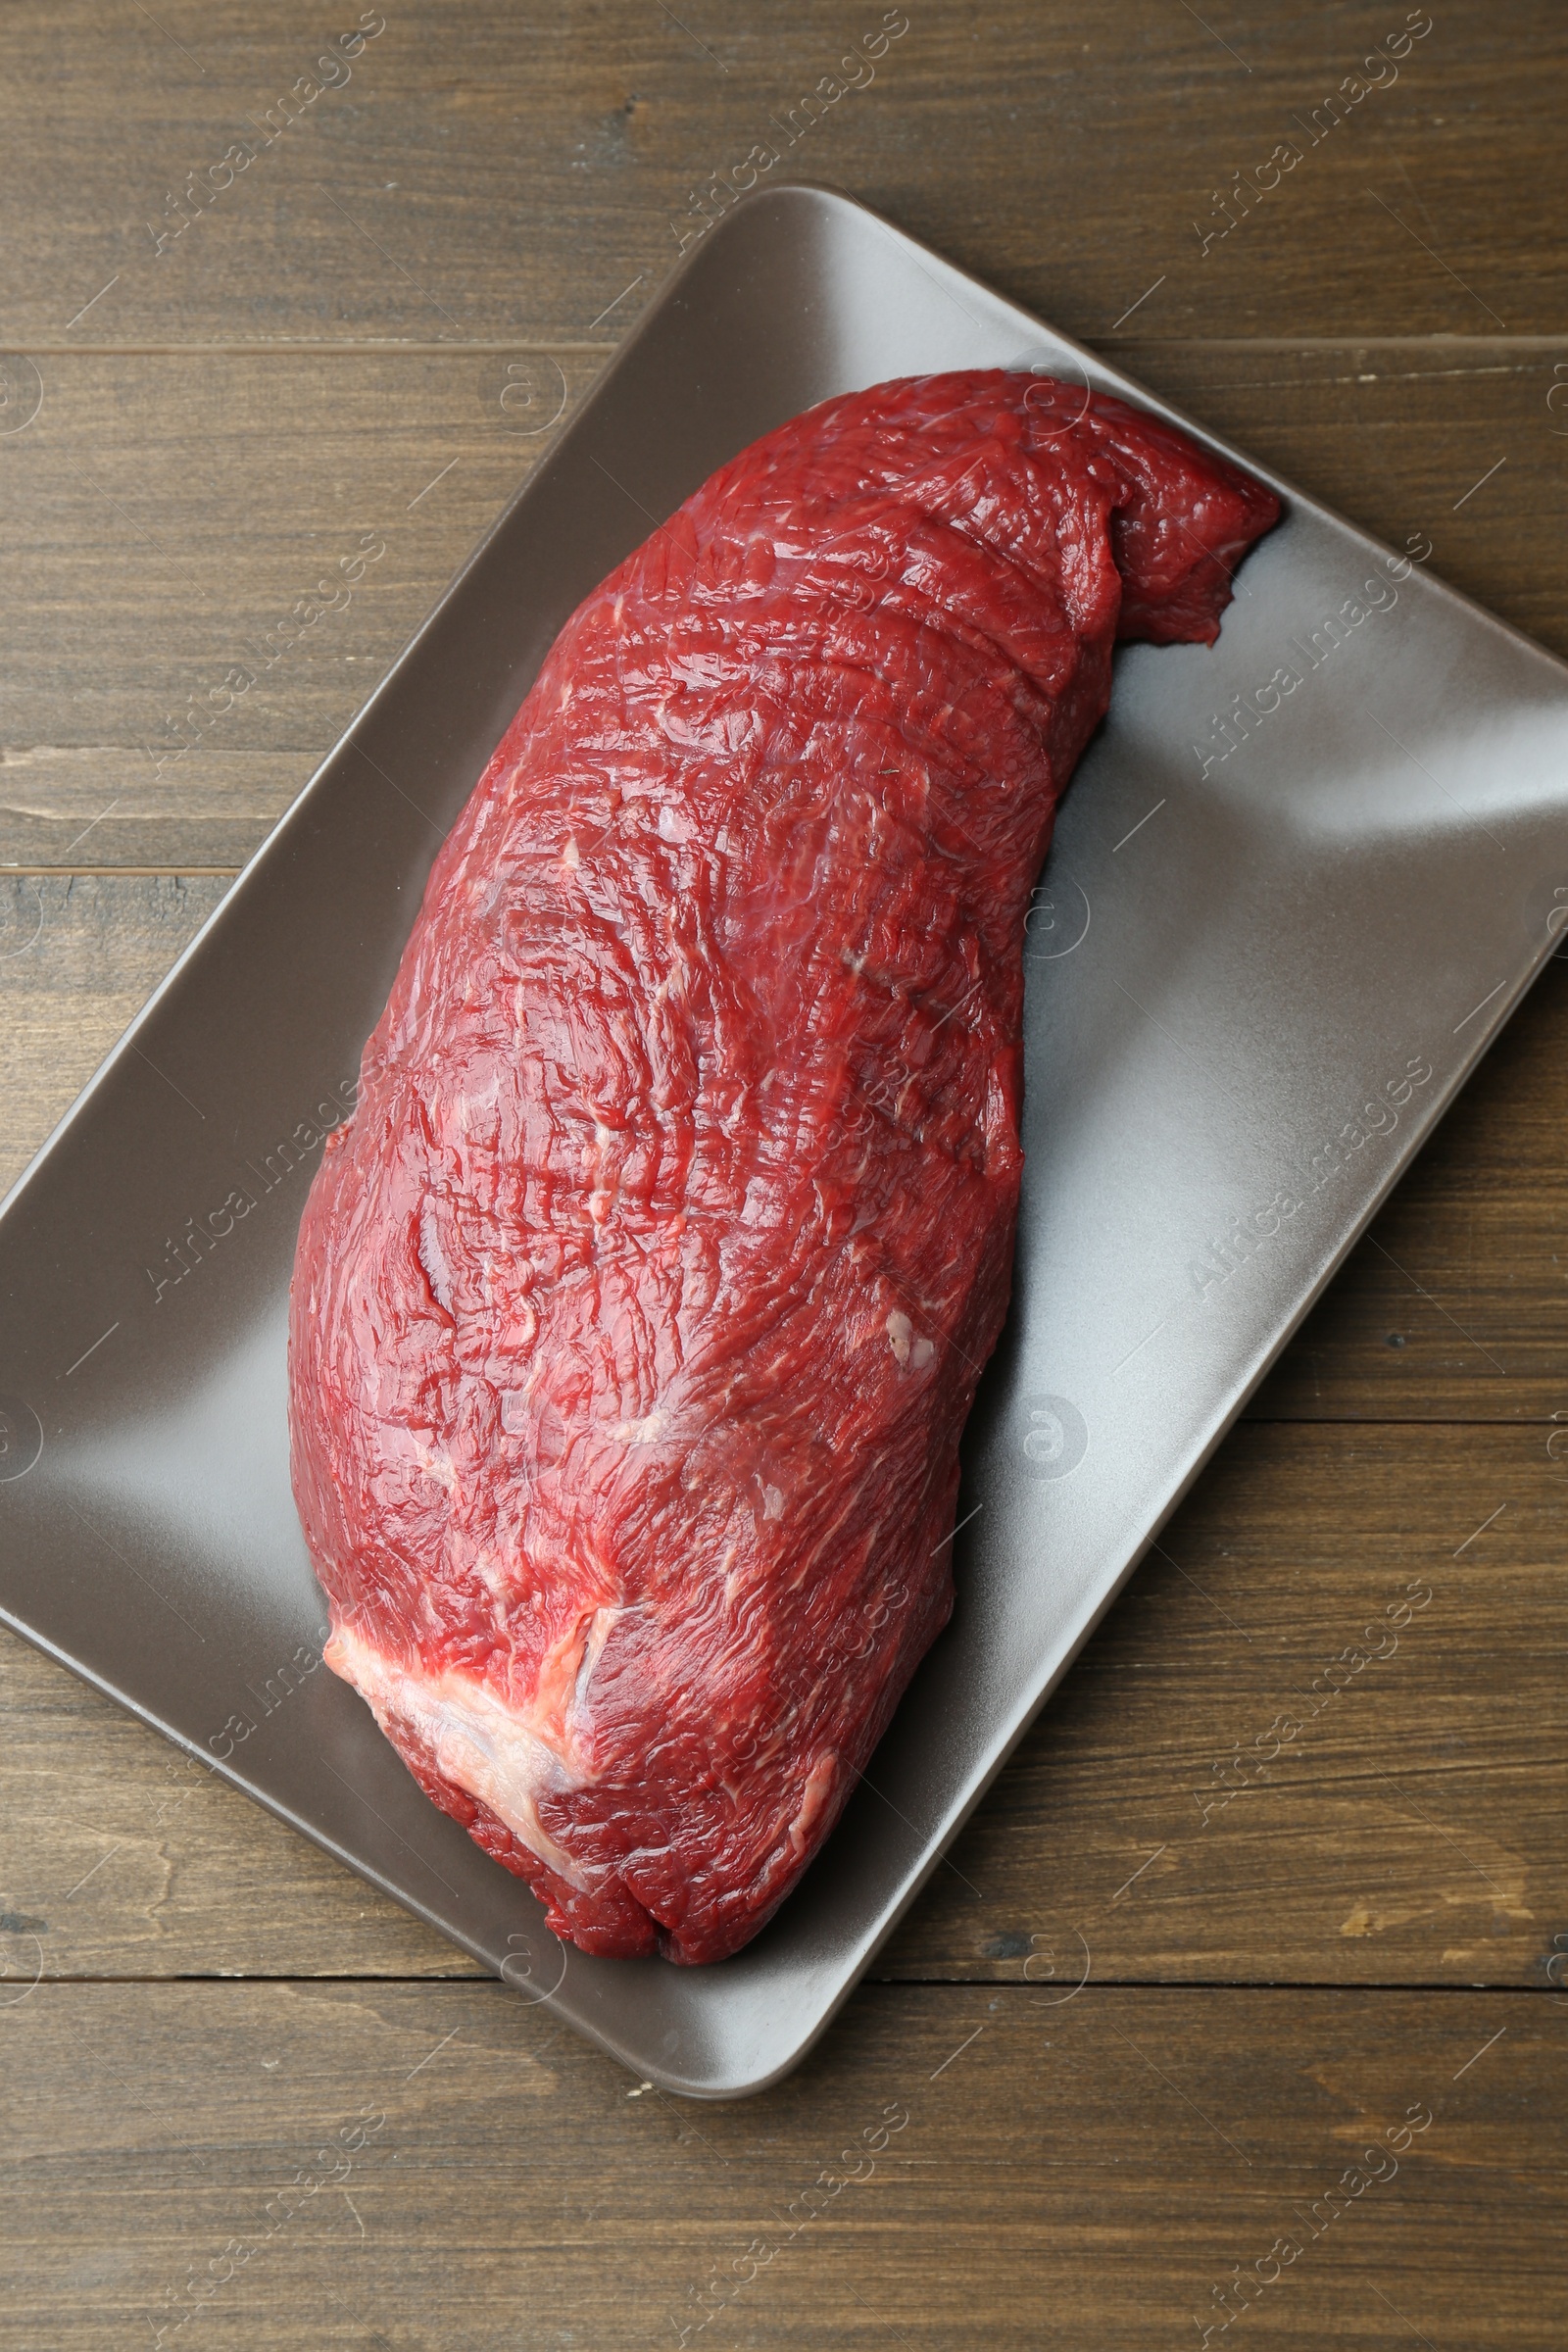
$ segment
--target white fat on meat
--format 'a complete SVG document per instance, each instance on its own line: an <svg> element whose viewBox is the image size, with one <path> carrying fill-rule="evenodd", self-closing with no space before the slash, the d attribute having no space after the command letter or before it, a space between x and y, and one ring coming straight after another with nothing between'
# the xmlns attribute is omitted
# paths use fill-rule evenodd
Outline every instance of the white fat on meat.
<svg viewBox="0 0 1568 2352"><path fill-rule="evenodd" d="M830 1748L818 1754L805 1784L799 1808L788 1829L789 1843L796 1856L805 1855L810 1841L814 1825L828 1802L837 1778L838 1756Z"/></svg>
<svg viewBox="0 0 1568 2352"><path fill-rule="evenodd" d="M446 1670L433 1676L405 1666L341 1625L325 1646L325 1663L360 1691L386 1735L416 1743L429 1755L442 1776L489 1807L518 1838L571 1886L586 1891L592 1884L569 1854L544 1830L537 1813L540 1797L578 1786L593 1777L575 1751L566 1717L582 1705L594 1667L619 1610L602 1606L548 1652L540 1677L540 1693L560 1694L533 1715L508 1706L472 1678Z"/></svg>

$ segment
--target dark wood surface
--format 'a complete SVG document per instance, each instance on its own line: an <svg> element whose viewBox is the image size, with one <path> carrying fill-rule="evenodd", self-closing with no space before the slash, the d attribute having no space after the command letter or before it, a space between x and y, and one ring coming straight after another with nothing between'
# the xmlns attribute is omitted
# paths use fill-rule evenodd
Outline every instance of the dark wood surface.
<svg viewBox="0 0 1568 2352"><path fill-rule="evenodd" d="M1556 2349L1568 2328L1561 2247L1568 1961L1564 1503L1568 1496L1568 971L1549 970L1280 1366L842 2019L794 2080L737 2109L695 2108L643 2088L423 1928L23 1643L0 1640L0 2103L5 2129L0 2343L86 2352L140 2343L487 2352L653 2345L1149 2348L1233 2341ZM701 220L691 198L745 160L884 12L618 0L551 9L417 0L266 146L266 117L356 12L12 0L0 85L0 339L9 353L0 428L0 1184L17 1174L550 441L501 409L508 373L568 416ZM1568 24L1547 0L1444 6L1386 81L1312 141L1313 110L1416 10L936 0L771 171L844 185L1391 541L1427 532L1435 570L1564 654L1568 345L1560 142ZM387 544L362 594L175 760L170 727L363 530ZM259 152L176 238L165 198L241 139ZM1291 136L1302 160L1222 238L1218 197ZM1332 1699L1324 1671L1394 1611L1404 1619Z"/></svg>

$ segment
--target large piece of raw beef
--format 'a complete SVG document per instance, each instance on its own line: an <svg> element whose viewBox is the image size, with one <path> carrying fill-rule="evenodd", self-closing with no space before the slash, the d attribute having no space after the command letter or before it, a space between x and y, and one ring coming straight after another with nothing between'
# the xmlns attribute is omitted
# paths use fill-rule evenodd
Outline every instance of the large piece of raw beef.
<svg viewBox="0 0 1568 2352"><path fill-rule="evenodd" d="M1279 513L1275 497L1170 427L1110 399L1025 375L988 370L900 381L824 403L723 466L572 615L438 858L387 1007L366 1051L357 1112L330 1140L304 1217L293 1288L290 1360L294 1488L334 1623L327 1663L357 1687L427 1793L549 1903L552 1927L590 1952L708 1961L733 1953L765 1922L828 1834L919 1659L948 1617L959 1436L1007 1305L1018 1183L1023 923L1061 790L1107 703L1116 638L1213 641L1235 563Z"/></svg>

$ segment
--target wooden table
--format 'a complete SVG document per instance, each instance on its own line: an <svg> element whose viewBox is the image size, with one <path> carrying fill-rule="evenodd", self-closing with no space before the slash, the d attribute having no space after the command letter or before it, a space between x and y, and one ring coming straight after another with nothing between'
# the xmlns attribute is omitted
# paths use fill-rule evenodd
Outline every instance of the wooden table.
<svg viewBox="0 0 1568 2352"><path fill-rule="evenodd" d="M646 2088L40 1655L0 1641L0 1920L6 2345L473 2351L651 2345L1010 2347L1123 2352L1198 2343L1559 2348L1568 2327L1560 2249L1568 1988L1563 1733L1568 969L1547 973L840 2023L792 2082L748 2105L695 2108ZM15 1175L366 695L599 369L760 141L786 150L772 172L846 186L1396 543L1427 533L1436 570L1565 653L1568 351L1560 127L1568 26L1550 0L1443 0L1400 57L1401 5L918 0L873 68L838 67L882 11L630 0L543 8L412 0L314 70L352 13L184 0L10 0L0 103L5 207L0 526L6 652L0 693L0 1178ZM387 549L353 600L225 713L224 672L365 532ZM1323 1668L1405 1596L1399 1641L1263 1768L1271 1727ZM874 2172L848 2181L841 2152L881 2129ZM798 102L830 75L854 82L810 122Z"/></svg>

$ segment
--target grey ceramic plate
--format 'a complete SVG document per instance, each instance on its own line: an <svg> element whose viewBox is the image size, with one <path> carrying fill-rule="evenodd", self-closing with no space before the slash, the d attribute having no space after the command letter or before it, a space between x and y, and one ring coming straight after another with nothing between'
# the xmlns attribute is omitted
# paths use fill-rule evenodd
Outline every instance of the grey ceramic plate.
<svg viewBox="0 0 1568 2352"><path fill-rule="evenodd" d="M831 394L914 370L1031 363L1163 406L843 196L793 187L753 199L707 235L372 700L8 1200L0 1221L0 1594L8 1620L658 2084L709 2097L760 2088L795 2063L846 1994L1268 1364L1544 960L1568 902L1568 668L1285 485L1289 518L1248 564L1217 648L1124 651L1108 723L1073 782L1030 929L1025 1186L1012 1320L968 1430L957 1607L830 1844L774 1922L743 1955L706 1971L584 1958L545 1933L535 1900L423 1798L357 1697L318 1664L323 1612L288 1493L284 1306L299 1212L319 1150L388 989L432 857L569 610L707 472L767 427Z"/></svg>

